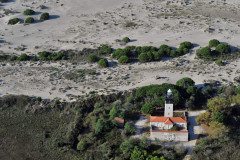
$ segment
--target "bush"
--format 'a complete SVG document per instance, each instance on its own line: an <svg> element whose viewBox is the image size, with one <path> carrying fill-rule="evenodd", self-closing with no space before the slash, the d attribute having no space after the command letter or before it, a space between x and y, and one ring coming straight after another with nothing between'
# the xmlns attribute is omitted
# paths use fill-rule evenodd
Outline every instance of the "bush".
<svg viewBox="0 0 240 160"><path fill-rule="evenodd" d="M220 43L218 40L214 39L213 39L209 41L209 45L210 49L212 47L217 47Z"/></svg>
<svg viewBox="0 0 240 160"><path fill-rule="evenodd" d="M87 58L88 62L93 63L97 62L99 59L99 57L98 56L94 54L90 54Z"/></svg>
<svg viewBox="0 0 240 160"><path fill-rule="evenodd" d="M170 56L170 54L172 50L172 48L167 45L164 44L160 46L159 51L159 52L161 55Z"/></svg>
<svg viewBox="0 0 240 160"><path fill-rule="evenodd" d="M35 11L30 9L26 9L23 13L25 15L31 15L35 14Z"/></svg>
<svg viewBox="0 0 240 160"><path fill-rule="evenodd" d="M85 150L87 146L87 142L84 140L80 140L78 144L77 145L77 150L80 151L84 151Z"/></svg>
<svg viewBox="0 0 240 160"><path fill-rule="evenodd" d="M121 56L118 60L119 63L124 64L128 63L129 62L129 58L126 56Z"/></svg>
<svg viewBox="0 0 240 160"><path fill-rule="evenodd" d="M147 53L141 53L138 57L139 61L143 63L146 62L148 62L149 61L149 57Z"/></svg>
<svg viewBox="0 0 240 160"><path fill-rule="evenodd" d="M30 60L30 57L26 54L21 54L17 59L17 60L22 61L26 61Z"/></svg>
<svg viewBox="0 0 240 160"><path fill-rule="evenodd" d="M134 134L136 129L135 128L133 125L127 122L124 126L124 130L126 134L126 135L130 135Z"/></svg>
<svg viewBox="0 0 240 160"><path fill-rule="evenodd" d="M150 103L146 103L142 106L141 111L142 113L147 114L152 114L154 110L154 108Z"/></svg>
<svg viewBox="0 0 240 160"><path fill-rule="evenodd" d="M208 59L212 57L213 55L213 54L210 48L208 47L204 47L199 49L198 49L196 53L199 58L204 59Z"/></svg>
<svg viewBox="0 0 240 160"><path fill-rule="evenodd" d="M40 17L40 20L43 21L48 20L50 17L49 13L45 12L46 13L42 13Z"/></svg>
<svg viewBox="0 0 240 160"><path fill-rule="evenodd" d="M105 68L109 66L108 61L107 59L101 59L98 61L98 65L103 68Z"/></svg>
<svg viewBox="0 0 240 160"><path fill-rule="evenodd" d="M216 48L216 51L221 54L226 54L231 52L231 49L229 45L225 43L223 43L219 44Z"/></svg>
<svg viewBox="0 0 240 160"><path fill-rule="evenodd" d="M161 60L164 55L162 52L158 51L154 51L153 53L152 51L154 58L155 61Z"/></svg>
<svg viewBox="0 0 240 160"><path fill-rule="evenodd" d="M176 85L184 88L187 89L187 88L195 85L195 82L190 78L186 77L184 78L183 78L177 81L176 84Z"/></svg>
<svg viewBox="0 0 240 160"><path fill-rule="evenodd" d="M122 40L123 42L128 43L131 41L129 37L124 37Z"/></svg>
<svg viewBox="0 0 240 160"><path fill-rule="evenodd" d="M111 54L112 53L112 49L111 46L110 46L106 44L102 44L102 46L101 44L99 48L98 46L98 53L101 55Z"/></svg>
<svg viewBox="0 0 240 160"><path fill-rule="evenodd" d="M20 23L20 19L18 18L14 18L12 19L11 19L8 21L8 25L14 25L18 23L19 21Z"/></svg>
<svg viewBox="0 0 240 160"><path fill-rule="evenodd" d="M44 51L43 52L39 52L38 54L39 60L44 61L51 60L51 55L52 53Z"/></svg>
<svg viewBox="0 0 240 160"><path fill-rule="evenodd" d="M180 47L178 48L187 48L189 51L193 46L194 45L190 42L186 41L181 43L180 42Z"/></svg>
<svg viewBox="0 0 240 160"><path fill-rule="evenodd" d="M28 17L25 19L25 23L34 23L34 18L32 17Z"/></svg>
<svg viewBox="0 0 240 160"><path fill-rule="evenodd" d="M113 52L112 57L118 59L122 56L123 56L127 55L126 50L119 48L117 49Z"/></svg>

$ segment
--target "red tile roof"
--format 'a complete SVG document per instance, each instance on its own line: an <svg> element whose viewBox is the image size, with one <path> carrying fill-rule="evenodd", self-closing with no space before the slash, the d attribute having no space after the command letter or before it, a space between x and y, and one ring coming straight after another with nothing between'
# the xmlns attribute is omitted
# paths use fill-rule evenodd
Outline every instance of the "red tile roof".
<svg viewBox="0 0 240 160"><path fill-rule="evenodd" d="M173 123L170 118L168 118L163 122L168 125L172 125Z"/></svg>
<svg viewBox="0 0 240 160"><path fill-rule="evenodd" d="M156 116L150 116L150 122L161 122L166 124L177 123L187 123L186 118L184 117L170 117Z"/></svg>
<svg viewBox="0 0 240 160"><path fill-rule="evenodd" d="M114 119L117 123L124 124L124 122L125 122L123 118L117 117L114 118Z"/></svg>

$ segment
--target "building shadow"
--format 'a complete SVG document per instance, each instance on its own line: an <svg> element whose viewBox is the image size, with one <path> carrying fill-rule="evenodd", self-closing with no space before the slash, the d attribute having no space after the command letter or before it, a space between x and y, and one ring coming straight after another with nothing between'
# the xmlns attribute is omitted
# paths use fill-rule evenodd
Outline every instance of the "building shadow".
<svg viewBox="0 0 240 160"><path fill-rule="evenodd" d="M194 131L194 127L199 125L197 124L196 120L196 116L189 116L188 119L188 124L189 122L188 127L189 137L189 141L194 140L198 138L198 133L197 135Z"/></svg>

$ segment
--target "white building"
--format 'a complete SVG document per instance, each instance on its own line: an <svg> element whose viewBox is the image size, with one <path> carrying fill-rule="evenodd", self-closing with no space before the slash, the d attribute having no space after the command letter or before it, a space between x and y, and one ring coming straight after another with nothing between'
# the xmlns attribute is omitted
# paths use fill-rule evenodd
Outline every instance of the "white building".
<svg viewBox="0 0 240 160"><path fill-rule="evenodd" d="M151 139L155 139L171 141L188 141L187 119L185 116L181 117L173 117L173 95L171 90L169 89L167 93L165 104L164 116L150 116L150 127L151 129L150 134L151 132L150 137Z"/></svg>

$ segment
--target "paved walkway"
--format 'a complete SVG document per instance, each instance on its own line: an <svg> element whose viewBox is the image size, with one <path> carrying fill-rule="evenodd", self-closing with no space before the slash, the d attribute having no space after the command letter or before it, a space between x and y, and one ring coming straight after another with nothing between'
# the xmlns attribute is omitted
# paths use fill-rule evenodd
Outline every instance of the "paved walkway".
<svg viewBox="0 0 240 160"><path fill-rule="evenodd" d="M139 119L137 120L135 124L136 132L136 134L132 137L136 138L140 138L144 136L144 133L148 120L145 116L141 115Z"/></svg>

